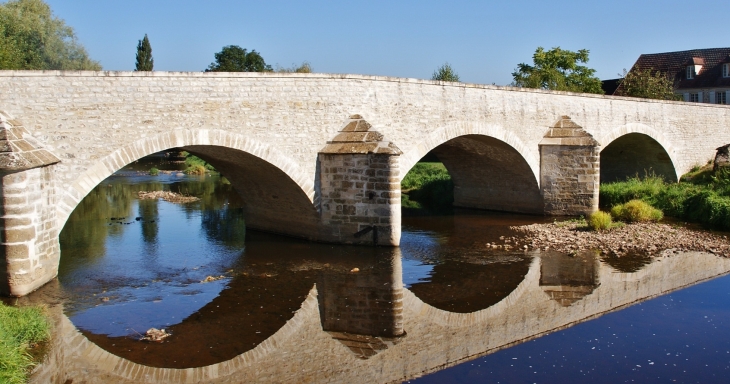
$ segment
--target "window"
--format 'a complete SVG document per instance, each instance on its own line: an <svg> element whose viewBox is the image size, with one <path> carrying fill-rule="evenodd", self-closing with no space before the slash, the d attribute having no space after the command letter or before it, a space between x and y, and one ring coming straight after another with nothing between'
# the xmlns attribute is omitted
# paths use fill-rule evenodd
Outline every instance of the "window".
<svg viewBox="0 0 730 384"><path fill-rule="evenodd" d="M730 63L726 63L722 65L722 77L726 78L730 77Z"/></svg>
<svg viewBox="0 0 730 384"><path fill-rule="evenodd" d="M727 104L727 93L723 91L720 91L715 93L715 102L718 104Z"/></svg>
<svg viewBox="0 0 730 384"><path fill-rule="evenodd" d="M693 79L695 75L695 67L692 65L686 67L686 78L689 79Z"/></svg>
<svg viewBox="0 0 730 384"><path fill-rule="evenodd" d="M689 96L689 102L699 102L699 94L697 93L690 93Z"/></svg>

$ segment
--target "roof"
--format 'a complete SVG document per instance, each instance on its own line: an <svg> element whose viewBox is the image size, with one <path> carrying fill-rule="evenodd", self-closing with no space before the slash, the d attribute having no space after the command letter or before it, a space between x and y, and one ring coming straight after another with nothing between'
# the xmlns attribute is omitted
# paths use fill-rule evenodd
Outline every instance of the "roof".
<svg viewBox="0 0 730 384"><path fill-rule="evenodd" d="M677 89L710 88L719 87L730 87L730 78L722 78L722 69L720 64L730 62L730 47L722 48L696 49L692 50L660 53L652 54L642 54L638 59L630 71L638 69L652 69L667 73L670 78L674 79ZM702 65L701 71L695 75L694 79L686 79L685 72L686 66L691 64Z"/></svg>

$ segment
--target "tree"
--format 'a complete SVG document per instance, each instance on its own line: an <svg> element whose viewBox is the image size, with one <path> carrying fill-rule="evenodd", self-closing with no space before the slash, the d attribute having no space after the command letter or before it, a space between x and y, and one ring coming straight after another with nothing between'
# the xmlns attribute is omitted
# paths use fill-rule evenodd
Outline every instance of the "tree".
<svg viewBox="0 0 730 384"><path fill-rule="evenodd" d="M603 94L600 80L594 76L595 70L578 64L588 62L589 51L584 49L574 52L556 47L546 52L543 47L538 47L533 56L533 66L521 62L512 74L514 81L513 85L520 87L545 89L563 91Z"/></svg>
<svg viewBox="0 0 730 384"><path fill-rule="evenodd" d="M154 61L152 55L152 50L147 34L145 34L144 38L138 42L137 48L136 61L136 71L152 71L153 69Z"/></svg>
<svg viewBox="0 0 730 384"><path fill-rule="evenodd" d="M101 66L98 62L91 60L83 47L78 43L73 29L65 24L63 20L54 17L49 6L42 0L12 0L0 5L0 69L55 70L101 70Z"/></svg>
<svg viewBox="0 0 730 384"><path fill-rule="evenodd" d="M675 94L674 82L667 75L649 68L643 69L632 69L629 73L624 69L619 86L615 95L653 99L668 100L681 100L680 95Z"/></svg>
<svg viewBox="0 0 730 384"><path fill-rule="evenodd" d="M215 62L211 63L205 71L208 72L269 72L273 71L271 65L266 64L262 56L254 50L247 52L247 50L235 45L226 46L219 52L215 54Z"/></svg>
<svg viewBox="0 0 730 384"><path fill-rule="evenodd" d="M431 80L444 81L455 82L459 82L460 80L458 75L452 68L448 63L445 63L436 70L432 75Z"/></svg>

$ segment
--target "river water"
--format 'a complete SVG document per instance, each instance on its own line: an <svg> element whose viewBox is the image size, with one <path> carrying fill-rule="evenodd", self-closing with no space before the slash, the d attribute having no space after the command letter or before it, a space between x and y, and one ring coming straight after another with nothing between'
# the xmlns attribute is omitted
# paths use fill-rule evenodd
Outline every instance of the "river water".
<svg viewBox="0 0 730 384"><path fill-rule="evenodd" d="M730 278L722 277L684 290L680 289L730 272L730 260L706 254L684 254L655 258L637 256L630 260L617 260L590 252L568 255L549 252L493 250L485 245L516 234L508 227L550 220L542 217L463 211L445 216L404 217L400 248L342 246L314 243L253 231L246 232L241 199L221 176L185 176L176 172L154 176L139 173L140 164L124 169L100 184L79 204L60 235L62 253L58 279L20 302L47 304L54 320L54 337L44 362L34 371L34 382L328 382L397 382L414 379L431 382L699 381L715 381L730 371ZM137 192L160 190L200 197L199 201L183 204L137 198ZM172 334L161 342L139 341L144 333L154 327Z"/></svg>

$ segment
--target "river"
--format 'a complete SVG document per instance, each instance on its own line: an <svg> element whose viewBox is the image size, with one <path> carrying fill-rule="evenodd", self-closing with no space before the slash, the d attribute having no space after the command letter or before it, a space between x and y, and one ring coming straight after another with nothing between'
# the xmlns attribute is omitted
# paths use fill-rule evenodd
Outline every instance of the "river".
<svg viewBox="0 0 730 384"><path fill-rule="evenodd" d="M400 248L344 246L314 243L244 229L242 202L225 178L216 175L188 176L174 172L151 176L139 172L149 166L138 162L102 182L76 208L60 236L62 253L58 279L18 302L47 304L54 321L54 337L44 362L35 369L32 382L119 382L398 382L416 379L427 382L521 382L714 381L730 370L730 338L727 313L730 309L730 278L724 277L683 289L730 272L730 260L700 253L616 261L590 251L570 256L553 252L492 250L484 245L516 234L508 226L553 220L542 217L465 211L443 216L404 217ZM201 200L183 204L136 198L139 191L169 190ZM154 327L171 334L161 342L139 341L145 332Z"/></svg>

